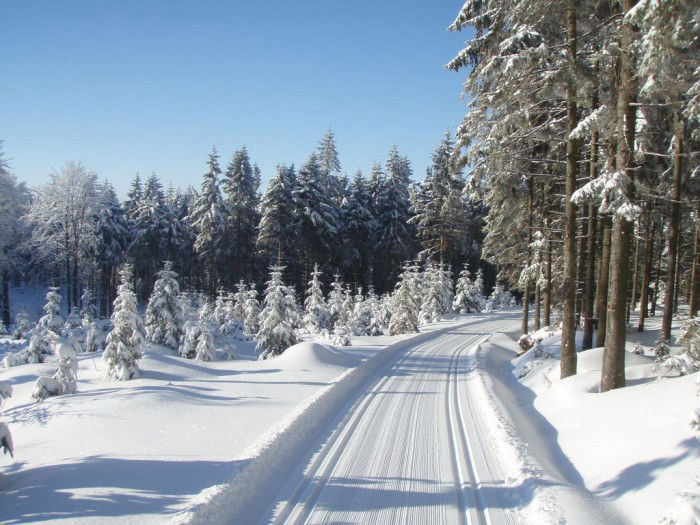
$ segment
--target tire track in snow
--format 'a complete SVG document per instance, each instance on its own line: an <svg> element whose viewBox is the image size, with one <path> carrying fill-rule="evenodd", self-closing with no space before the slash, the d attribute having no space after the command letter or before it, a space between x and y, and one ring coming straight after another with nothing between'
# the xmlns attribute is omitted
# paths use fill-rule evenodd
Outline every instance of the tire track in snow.
<svg viewBox="0 0 700 525"><path fill-rule="evenodd" d="M466 410L460 392L460 361L465 350L474 347L496 331L490 331L484 338L484 331L465 341L463 335L449 332L430 342L416 345L397 361L391 369L395 371L406 365L414 355L423 349L426 358L443 358L442 353L450 351L447 379L444 395L444 412L450 450L451 463L456 494L457 520L461 523L476 523L487 525L492 523L486 510L487 505L479 487L479 480L473 455L473 449L464 420ZM274 523L287 523L326 522L333 509L323 509L327 514L311 519L323 491L327 488L335 470L342 458L352 455L349 463L356 466L358 471L367 471L370 455L360 455L361 446L352 451L348 447L363 422L371 429L383 414L387 420L387 403L382 403L381 392L398 384L397 373L383 377L369 392L358 400L328 441L313 459L300 484L275 518ZM408 426L412 431L405 441L403 451L408 455L402 463L401 473L409 464L408 473L414 476L426 458L416 458L419 425L417 419L419 410L406 411L409 395L399 395L399 403L391 403L391 414L397 413L409 419ZM380 474L385 475L396 456L389 445L395 440L383 440L381 451L384 458ZM410 521L409 508L396 505L383 510L393 512L390 521L404 523ZM411 476L406 476L398 481L398 494L410 494L415 482ZM423 373L414 386L419 393L432 375L429 371ZM376 509L369 509L364 521L374 522L380 519L378 504ZM347 512L336 510L334 522L353 521Z"/></svg>

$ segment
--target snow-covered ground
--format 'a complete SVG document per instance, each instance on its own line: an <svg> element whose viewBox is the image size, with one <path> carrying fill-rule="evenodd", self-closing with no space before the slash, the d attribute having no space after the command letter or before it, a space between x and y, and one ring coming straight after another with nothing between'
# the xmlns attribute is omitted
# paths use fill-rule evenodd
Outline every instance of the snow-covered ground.
<svg viewBox="0 0 700 525"><path fill-rule="evenodd" d="M167 517L199 502L215 486L228 482L282 430L290 426L311 403L338 380L388 346L407 337L353 338L353 346L336 348L305 343L272 360L256 361L251 345L245 346L236 360L205 363L177 358L173 351L159 346L151 347L141 362L142 378L125 382L104 380L104 366L98 354L79 356L78 393L33 403L30 394L36 376L53 373L54 363L30 364L0 370L0 380L10 381L14 389L13 397L6 401L0 416L10 426L15 443L15 458L0 457L0 523L22 523L48 520L69 523L160 523ZM446 321L423 328L426 332L452 325L457 321Z"/></svg>
<svg viewBox="0 0 700 525"><path fill-rule="evenodd" d="M629 523L656 523L665 517L676 519L680 523L700 523L700 501L688 499L688 492L699 493L694 478L700 475L700 446L689 424L698 406L698 373L660 379L665 370L654 368L651 347L660 334L660 317L647 320L647 331L640 334L633 328L628 333L626 364L627 388L599 393L602 347L578 353L578 374L563 380L559 379L559 360L560 332L545 338L540 346L513 361L515 377L522 376L519 397L526 402L539 426L519 425L519 433L530 445L534 455L552 466L562 478L583 484L594 496L611 503ZM493 344L513 348L513 340L502 336L493 339ZM631 353L638 343L647 355ZM561 449L560 458L552 457L552 450Z"/></svg>
<svg viewBox="0 0 700 525"><path fill-rule="evenodd" d="M695 375L658 381L649 357L628 354L628 388L603 394L597 393L601 350L579 353L579 375L558 380L557 334L544 341L539 357L533 352L512 362L517 348L517 312L462 316L423 327L419 336L353 338L353 346L338 348L306 341L271 361L255 361L251 345L243 345L237 360L205 363L181 359L166 347L151 347L141 362L142 378L126 382L106 381L100 356L80 355L78 393L32 404L29 393L38 374L54 371L51 363L0 369L0 379L13 383L14 396L5 403L0 419L10 425L16 446L15 458L0 457L0 523L50 522L73 523L224 523L296 519L351 522L431 520L454 522L490 519L491 523L656 523L670 508L691 523L694 518L675 499L691 487L700 467L697 442L688 423L697 405ZM651 345L659 324L652 319L642 342ZM638 335L630 331L630 349ZM0 341L0 352L12 349Z"/></svg>

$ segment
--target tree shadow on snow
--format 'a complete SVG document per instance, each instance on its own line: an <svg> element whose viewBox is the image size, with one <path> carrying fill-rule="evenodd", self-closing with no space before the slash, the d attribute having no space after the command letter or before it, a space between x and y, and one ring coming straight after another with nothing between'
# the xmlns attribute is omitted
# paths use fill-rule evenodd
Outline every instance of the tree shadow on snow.
<svg viewBox="0 0 700 525"><path fill-rule="evenodd" d="M656 473L672 465L681 461L690 456L700 456L700 447L697 440L693 438L689 438L679 443L678 447L683 449L680 453L674 456L636 463L622 470L615 478L600 484L596 493L607 498L616 498L628 492L639 490L653 481Z"/></svg>
<svg viewBox="0 0 700 525"><path fill-rule="evenodd" d="M213 485L226 482L248 461L192 461L144 460L91 456L71 462L5 472L2 481L0 495L0 519L4 525L50 520L90 517L127 516L147 513L165 515L175 512L187 502L191 496Z"/></svg>

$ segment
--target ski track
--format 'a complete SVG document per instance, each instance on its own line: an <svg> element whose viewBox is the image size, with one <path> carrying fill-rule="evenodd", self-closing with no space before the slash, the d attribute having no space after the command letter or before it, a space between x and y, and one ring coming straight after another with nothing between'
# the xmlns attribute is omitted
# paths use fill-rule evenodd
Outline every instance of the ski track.
<svg viewBox="0 0 700 525"><path fill-rule="evenodd" d="M472 322L457 326L427 341L415 344L393 364L386 375L360 394L351 408L307 466L302 479L283 489L272 519L274 523L466 523L483 525L520 522L518 515L511 509L513 500L505 486L505 474L498 460L497 452L486 436L490 435L486 421L478 411L491 408L472 406L469 394L470 383L476 380L476 352L478 344L503 327L503 320L485 320L476 317Z"/></svg>

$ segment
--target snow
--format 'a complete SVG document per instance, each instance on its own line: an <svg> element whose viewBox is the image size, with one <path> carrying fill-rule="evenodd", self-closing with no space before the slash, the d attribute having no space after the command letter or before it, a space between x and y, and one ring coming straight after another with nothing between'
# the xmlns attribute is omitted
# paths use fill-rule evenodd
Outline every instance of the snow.
<svg viewBox="0 0 700 525"><path fill-rule="evenodd" d="M481 487L473 493L465 481L462 497L488 505L492 523L515 516L527 523L648 523L672 514L686 519L693 508L675 501L686 491L694 491L693 478L700 472L696 434L689 424L697 407L697 374L658 381L649 356L627 354L628 388L598 394L601 348L579 353L579 374L561 381L558 377L558 334L544 330L535 334L540 344L510 364L517 351L517 312L453 317L425 326L417 336L352 336L352 346L339 348L308 337L279 356L259 362L252 342L241 341L236 360L199 362L181 358L165 346L151 345L140 362L142 377L126 382L104 379L104 363L94 354L78 354L77 393L31 403L31 389L37 376L53 374L56 359L0 370L0 380L12 386L13 396L5 401L0 421L7 424L15 441L15 459L0 455L0 521L7 523L51 521L61 523L249 523L281 510L284 480L292 484L292 502L303 501L305 492L294 492L306 468L317 469L321 489L310 488L314 505L302 511L313 519L357 519L362 498L372 494L386 498L377 504L378 516L388 516L396 499L412 493L426 501L427 508L414 503L404 507L405 516L437 517L447 503L426 496L450 478L450 462L432 464L429 440L406 441L407 428L435 429L438 436L446 427L430 418L447 417L452 430L462 428L468 442L468 457L456 460L466 480L471 463ZM386 446L392 460L353 461L351 457L327 463L346 447L366 459ZM370 486L361 483L372 464L402 475L376 478ZM396 417L399 398L423 424L412 426L417 419ZM382 395L366 406L361 393L375 390ZM447 409L431 405L433 399L450 402ZM0 352L15 348L0 337ZM654 340L655 320L644 341ZM288 509L294 517L301 507L292 504ZM336 498L356 503L336 506ZM528 370L519 381L514 370ZM485 339L492 329L502 332Z"/></svg>
<svg viewBox="0 0 700 525"><path fill-rule="evenodd" d="M558 349L560 342L560 333L556 333L513 362L515 377L522 376L521 383L535 396L532 405L554 432L556 443L583 481L587 490L600 499L609 502L631 523L656 523L670 512L676 512L681 523L697 523L700 518L700 502L695 499L694 518L688 518L692 502L673 509L675 499L694 486L693 478L700 473L700 448L690 423L698 406L698 374L657 379L662 372L654 369L653 358L628 352L625 356L627 387L599 394L600 371L602 364L603 348L596 348L578 353L578 374L563 380L559 379ZM658 332L660 320L652 318L647 321L647 331L641 341L648 344ZM632 349L638 336L630 332L628 350Z"/></svg>
<svg viewBox="0 0 700 525"><path fill-rule="evenodd" d="M353 346L338 350L323 344L304 342L291 348L287 355L258 362L252 343L241 342L235 361L195 362L177 357L173 350L152 344L139 363L142 377L126 382L104 379L105 365L95 354L78 354L78 393L32 403L31 392L36 377L55 373L55 358L49 357L47 363L28 364L0 370L0 381L8 381L13 386L13 397L5 401L0 420L9 426L15 445L15 460L0 455L0 522L10 523L51 521L57 523L161 523L166 517L194 506L218 490L212 487L228 483L270 440L292 424L319 395L368 359L381 354L380 350L405 338L401 337L353 337ZM0 349L14 349L7 338L0 338ZM303 421L313 421L318 416L312 410ZM448 321L436 326L451 326Z"/></svg>

